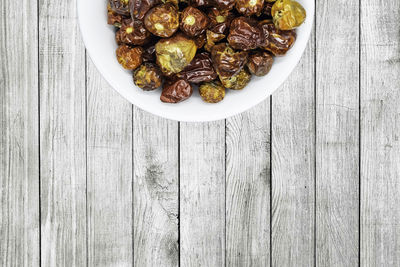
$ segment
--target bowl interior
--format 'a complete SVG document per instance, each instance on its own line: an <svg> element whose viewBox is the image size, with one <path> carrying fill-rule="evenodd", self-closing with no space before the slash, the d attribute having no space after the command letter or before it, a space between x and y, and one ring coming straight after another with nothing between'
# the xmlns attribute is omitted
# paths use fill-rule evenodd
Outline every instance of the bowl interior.
<svg viewBox="0 0 400 267"><path fill-rule="evenodd" d="M303 5L307 12L307 18L305 22L297 31L298 38L292 49L283 57L277 58L269 74L263 77L253 77L248 86L240 91L228 90L224 100L217 104L208 104L202 101L196 89L190 99L178 104L166 104L159 100L161 89L149 92L145 92L134 85L131 72L123 69L116 60L115 51L117 47L115 40L115 32L113 27L107 24L107 6L106 1L93 1L77 0L79 23L84 42L91 59L102 75L111 86L130 102L142 109L155 115L174 120L195 122L220 120L238 114L258 104L270 95L282 84L298 63L306 47L312 28L314 13L314 0L297 0Z"/></svg>

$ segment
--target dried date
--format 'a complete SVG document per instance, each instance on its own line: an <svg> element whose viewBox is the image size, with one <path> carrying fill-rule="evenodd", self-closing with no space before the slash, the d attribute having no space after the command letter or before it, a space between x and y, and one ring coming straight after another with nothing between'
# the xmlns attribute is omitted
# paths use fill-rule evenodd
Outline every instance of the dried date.
<svg viewBox="0 0 400 267"><path fill-rule="evenodd" d="M243 67L247 62L247 52L241 51L235 52L228 44L224 43L216 44L212 49L211 55L213 63L214 68L219 76L226 77L230 76L235 75L240 72Z"/></svg>
<svg viewBox="0 0 400 267"><path fill-rule="evenodd" d="M263 32L260 26L253 20L249 18L243 17L238 17L232 21L229 34L227 39L230 45L235 49L246 50L250 50L255 49L261 45L262 45L264 41L264 37Z"/></svg>
<svg viewBox="0 0 400 267"><path fill-rule="evenodd" d="M249 54L247 66L249 70L252 74L253 74L257 76L264 76L268 74L272 67L274 60L274 58L268 53L264 51L256 51Z"/></svg>
<svg viewBox="0 0 400 267"><path fill-rule="evenodd" d="M178 103L183 101L187 99L191 96L193 92L193 88L190 83L186 80L181 78L175 78L177 77L174 78L166 81L164 84L162 92L160 99L162 102L169 103Z"/></svg>
<svg viewBox="0 0 400 267"><path fill-rule="evenodd" d="M259 24L263 30L264 38L264 43L260 46L264 49L270 51L273 55L278 56L284 56L287 52L294 44L297 36L295 30L284 31L277 29L274 24L271 20L266 20L259 23Z"/></svg>
<svg viewBox="0 0 400 267"><path fill-rule="evenodd" d="M196 55L189 65L181 72L177 74L177 77L182 78L192 83L208 82L216 79L217 75L213 67L211 58L209 53L205 52Z"/></svg>

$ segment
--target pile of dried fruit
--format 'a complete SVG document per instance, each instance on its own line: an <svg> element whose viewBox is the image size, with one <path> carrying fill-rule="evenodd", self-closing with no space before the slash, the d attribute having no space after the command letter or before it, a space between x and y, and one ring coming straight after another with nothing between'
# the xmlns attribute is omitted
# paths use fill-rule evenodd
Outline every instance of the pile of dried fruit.
<svg viewBox="0 0 400 267"><path fill-rule="evenodd" d="M193 84L198 84L201 97L205 102L214 103L220 102L225 96L225 89L242 90L249 82L252 75L261 76L268 74L274 61L274 56L283 56L293 45L296 39L295 28L301 25L306 17L306 12L300 4L292 0L109 0L108 11L108 23L117 27L116 40L119 46L116 53L119 63L126 69L134 71L133 75L134 83L144 90L154 90L162 86L161 102L177 103L187 99L193 94Z"/></svg>

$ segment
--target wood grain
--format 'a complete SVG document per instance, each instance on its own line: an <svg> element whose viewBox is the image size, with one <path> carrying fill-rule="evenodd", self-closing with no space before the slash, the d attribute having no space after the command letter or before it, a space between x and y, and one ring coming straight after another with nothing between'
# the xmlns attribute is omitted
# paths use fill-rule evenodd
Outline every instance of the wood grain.
<svg viewBox="0 0 400 267"><path fill-rule="evenodd" d="M39 155L38 80L38 63L37 2L27 0L17 1L9 0L1 0L0 5L0 12L2 17L0 21L0 169L0 266L38 266L40 262L39 197Z"/></svg>
<svg viewBox="0 0 400 267"><path fill-rule="evenodd" d="M361 3L361 132L361 266L400 266L400 195L400 108L399 104L400 90L400 1L376 1L368 0Z"/></svg>
<svg viewBox="0 0 400 267"><path fill-rule="evenodd" d="M316 34L316 159L316 266L358 266L359 236L359 21L359 0L350 0L329 1L317 1Z"/></svg>
<svg viewBox="0 0 400 267"><path fill-rule="evenodd" d="M96 70L92 62L88 58L87 73L87 193L88 239L88 266L133 266L133 221L132 192L133 174L132 141L132 106L107 84Z"/></svg>
<svg viewBox="0 0 400 267"><path fill-rule="evenodd" d="M63 266L82 265L86 263L86 197L85 130L86 126L85 117L85 55L77 23L75 3L68 1L59 1L39 0L39 24L40 94L40 121L41 191L41 260L42 266Z"/></svg>
<svg viewBox="0 0 400 267"><path fill-rule="evenodd" d="M134 121L133 136L134 148L133 152L134 158L134 260L135 266L179 266L179 240L178 217L179 209L178 196L179 192L178 181L179 176L178 161L178 123L163 119L134 108Z"/></svg>
<svg viewBox="0 0 400 267"><path fill-rule="evenodd" d="M210 123L181 123L180 132L180 266L190 267L193 266L225 266L225 144L225 125L224 121L219 121Z"/></svg>
<svg viewBox="0 0 400 267"><path fill-rule="evenodd" d="M226 131L227 164L226 177L226 266L270 266L270 150L270 103L269 99L247 112L227 120Z"/></svg>
<svg viewBox="0 0 400 267"><path fill-rule="evenodd" d="M281 88L274 93L272 99L272 208L273 212L272 225L272 266L314 266L314 237L315 173L315 91L314 75L315 59L314 36L312 35L307 48L298 66Z"/></svg>

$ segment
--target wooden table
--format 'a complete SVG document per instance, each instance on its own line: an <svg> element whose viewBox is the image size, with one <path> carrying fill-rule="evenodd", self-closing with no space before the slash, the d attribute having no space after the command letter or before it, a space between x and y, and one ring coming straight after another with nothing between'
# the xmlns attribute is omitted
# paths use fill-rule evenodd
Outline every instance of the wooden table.
<svg viewBox="0 0 400 267"><path fill-rule="evenodd" d="M318 0L315 30L300 64L287 81L271 98L249 111L224 121L192 124L165 120L138 110L112 90L100 76L86 54L78 29L75 2L71 0L1 0L0 39L1 70L0 75L0 266L120 266L336 266L400 266L400 0Z"/></svg>

